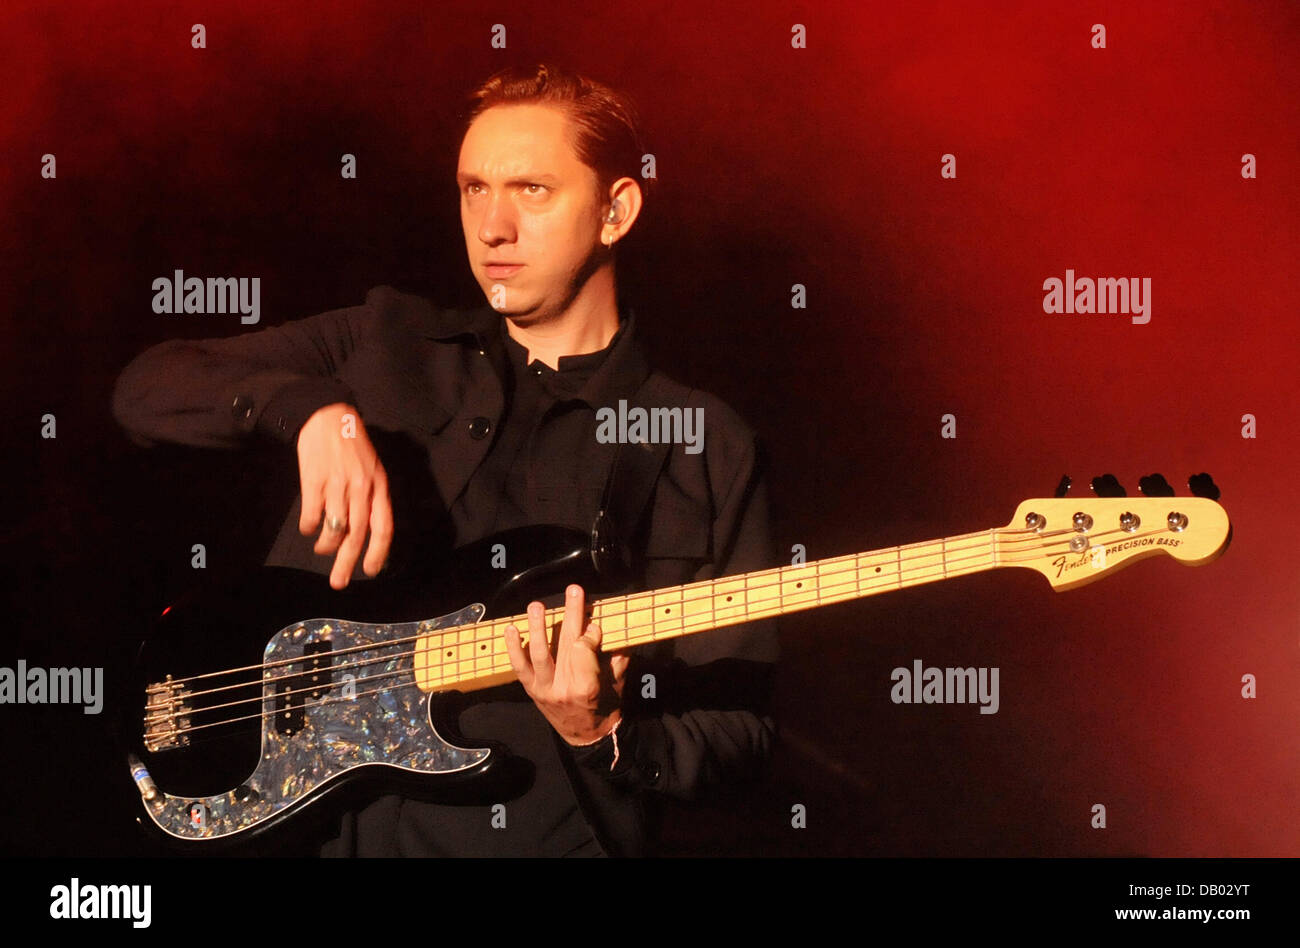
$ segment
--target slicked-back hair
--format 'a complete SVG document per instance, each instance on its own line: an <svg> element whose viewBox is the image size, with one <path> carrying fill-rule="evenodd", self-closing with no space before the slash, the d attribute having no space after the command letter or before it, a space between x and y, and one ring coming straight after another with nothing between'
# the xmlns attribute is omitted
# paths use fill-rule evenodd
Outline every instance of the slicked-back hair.
<svg viewBox="0 0 1300 948"><path fill-rule="evenodd" d="M595 172L597 180L597 206L604 208L609 202L609 189L616 180L625 177L636 179L642 189L643 202L648 200L652 179L641 177L644 141L635 104L627 94L550 62L542 62L529 66L511 66L497 72L471 93L462 135L482 112L497 106L531 104L549 105L562 110L569 120L570 143L577 157Z"/></svg>

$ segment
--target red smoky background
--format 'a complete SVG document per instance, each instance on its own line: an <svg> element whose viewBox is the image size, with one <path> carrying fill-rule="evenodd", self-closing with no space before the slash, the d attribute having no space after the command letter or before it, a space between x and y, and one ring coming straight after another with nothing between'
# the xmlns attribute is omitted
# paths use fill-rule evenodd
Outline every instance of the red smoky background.
<svg viewBox="0 0 1300 948"><path fill-rule="evenodd" d="M100 665L120 677L152 604L194 582L189 546L205 542L210 560L260 562L297 485L294 457L266 447L239 453L134 448L108 413L114 377L143 348L168 338L232 335L356 303L383 282L453 305L482 304L467 267L453 181L463 95L502 65L549 58L629 91L640 104L661 187L620 251L621 276L660 367L736 406L768 444L778 555L801 543L812 559L1006 525L1022 499L1049 496L1063 473L1085 499L1091 476L1113 472L1133 496L1140 476L1160 471L1184 495L1189 474L1212 473L1234 529L1224 557L1195 570L1155 557L1061 595L1032 571L1000 570L800 614L784 620L779 709L784 738L768 782L724 811L684 809L668 839L669 852L840 855L1300 856L1298 592L1293 520L1296 411L1297 104L1300 10L1294 3L771 3L537 4L396 3L7 3L0 15L4 343L6 627L0 664ZM0 779L6 853L141 853L126 770L96 720L75 708L2 707L0 729L21 771ZM155 316L150 282L174 271L262 278L262 324L244 328L236 316ZM924 664L1000 668L1000 709L891 703L891 670ZM1151 278L1151 319L1044 313L1044 279L1077 276ZM125 784L121 811L83 812L84 787ZM342 155L357 156L357 180L339 178ZM46 412L57 417L57 440L38 435ZM44 154L56 155L58 178L40 177ZM1255 675L1259 697L1242 698L1242 676ZM806 287L807 308L790 308L793 285ZM193 24L206 27L206 49L190 47ZM505 25L507 48L491 48L493 24ZM957 438L941 438L943 415L955 415ZM806 807L807 829L790 827L795 804ZM807 48L791 48L794 24L806 27ZM1106 829L1091 827L1093 805L1106 806ZM955 155L956 178L941 177L943 155ZM1245 154L1256 156L1257 178L1242 178Z"/></svg>

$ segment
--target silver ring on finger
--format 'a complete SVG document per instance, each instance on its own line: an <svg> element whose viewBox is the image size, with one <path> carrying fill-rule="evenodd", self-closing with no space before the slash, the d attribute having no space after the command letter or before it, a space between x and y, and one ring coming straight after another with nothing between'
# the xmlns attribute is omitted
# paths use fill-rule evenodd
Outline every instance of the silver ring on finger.
<svg viewBox="0 0 1300 948"><path fill-rule="evenodd" d="M330 516L326 516L326 527L333 532L341 532L347 525L347 520Z"/></svg>

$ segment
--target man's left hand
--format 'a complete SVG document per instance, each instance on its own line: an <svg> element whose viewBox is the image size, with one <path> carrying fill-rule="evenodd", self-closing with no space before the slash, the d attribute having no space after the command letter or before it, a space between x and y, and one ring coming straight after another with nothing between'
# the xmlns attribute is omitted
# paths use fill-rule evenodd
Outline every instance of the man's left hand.
<svg viewBox="0 0 1300 948"><path fill-rule="evenodd" d="M564 613L553 653L543 604L536 600L527 609L529 638L525 652L518 628L511 623L505 630L507 652L515 672L529 695L542 713L566 742L576 746L593 743L612 731L622 716L619 708L629 657L617 652L606 661L600 649L602 632L595 621L583 627L586 617L584 589L577 584L567 586Z"/></svg>

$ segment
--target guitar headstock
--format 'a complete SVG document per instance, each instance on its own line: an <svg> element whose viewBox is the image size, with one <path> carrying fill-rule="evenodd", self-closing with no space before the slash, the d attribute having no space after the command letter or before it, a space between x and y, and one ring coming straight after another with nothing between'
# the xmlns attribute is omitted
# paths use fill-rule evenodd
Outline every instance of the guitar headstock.
<svg viewBox="0 0 1300 948"><path fill-rule="evenodd" d="M1152 496L1129 498L1111 474L1093 480L1093 488L1101 497L1065 497L1069 479L1063 479L1057 497L1023 500L1008 526L997 531L998 565L1028 567L1043 573L1058 592L1091 582L1114 570L1150 556L1165 553L1188 565L1203 565L1221 556L1231 539L1231 525L1224 509L1216 502L1219 492L1208 475L1198 475L1190 480L1199 497L1174 497L1163 477L1154 474L1142 480L1142 490Z"/></svg>

